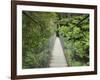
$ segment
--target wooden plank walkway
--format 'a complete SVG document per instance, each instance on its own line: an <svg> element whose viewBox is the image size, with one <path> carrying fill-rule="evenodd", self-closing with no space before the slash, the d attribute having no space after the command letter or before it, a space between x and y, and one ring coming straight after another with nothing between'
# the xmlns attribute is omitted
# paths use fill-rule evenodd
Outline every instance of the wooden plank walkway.
<svg viewBox="0 0 100 80"><path fill-rule="evenodd" d="M61 43L59 37L57 37L55 41L54 47L52 53L51 54L51 58L50 62L49 67L66 67L67 65L66 59L64 54L63 49L61 45Z"/></svg>

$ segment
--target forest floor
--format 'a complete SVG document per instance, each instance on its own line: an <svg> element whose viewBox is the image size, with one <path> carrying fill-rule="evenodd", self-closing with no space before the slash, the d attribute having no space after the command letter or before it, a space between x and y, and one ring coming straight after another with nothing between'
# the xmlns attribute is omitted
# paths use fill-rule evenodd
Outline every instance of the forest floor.
<svg viewBox="0 0 100 80"><path fill-rule="evenodd" d="M63 50L59 37L57 37L54 44L53 50L51 54L51 58L50 62L49 67L66 67L67 65L66 59L64 54Z"/></svg>

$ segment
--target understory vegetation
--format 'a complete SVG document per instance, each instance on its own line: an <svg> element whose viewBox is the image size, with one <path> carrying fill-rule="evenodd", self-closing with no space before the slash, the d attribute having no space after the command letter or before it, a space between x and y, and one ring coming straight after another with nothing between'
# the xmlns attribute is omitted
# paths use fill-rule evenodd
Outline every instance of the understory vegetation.
<svg viewBox="0 0 100 80"><path fill-rule="evenodd" d="M55 37L56 37L54 33L55 31L55 27L56 25L54 23L56 19L56 17L55 13L48 13L44 12L44 13L39 12L35 12L23 11L23 20L22 20L23 22L22 31L23 29L22 34L22 45L23 50L22 54L23 58L22 62L23 60L23 66L21 67L26 68L35 68L48 67L49 57L50 59L50 53L53 46Z"/></svg>
<svg viewBox="0 0 100 80"><path fill-rule="evenodd" d="M63 17L69 20L67 21L69 22L66 22L62 24L60 24L60 26L58 30L59 30L60 36L61 41L64 42L63 44L66 58L69 66L85 66L89 65L89 15L87 14L69 14Z"/></svg>

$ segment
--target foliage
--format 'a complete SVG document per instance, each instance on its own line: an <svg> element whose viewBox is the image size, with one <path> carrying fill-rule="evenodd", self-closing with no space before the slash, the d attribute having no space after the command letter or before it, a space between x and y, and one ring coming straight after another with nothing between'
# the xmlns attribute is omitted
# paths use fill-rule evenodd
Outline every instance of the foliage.
<svg viewBox="0 0 100 80"><path fill-rule="evenodd" d="M87 14L81 14L69 13L65 13L47 12L41 12L23 11L22 14L22 57L22 67L23 69L32 68L38 68L49 67L49 62L51 55L52 50L56 36L56 32L58 31L60 36L61 42L63 45L66 58L69 65L70 66L78 66L89 65L89 15Z"/></svg>
<svg viewBox="0 0 100 80"><path fill-rule="evenodd" d="M57 26L54 23L56 19L56 15L55 13L39 12L23 11L22 16L22 20L23 18L22 23L23 23L22 26L22 43L23 53L22 51L23 55L23 66L21 67L26 68L33 68L37 67L35 68L42 67L48 67L49 58L51 49L50 44L53 44L55 36L54 35L55 31L55 27L53 26ZM51 35L53 39L52 40L53 41L50 41L51 39Z"/></svg>
<svg viewBox="0 0 100 80"><path fill-rule="evenodd" d="M67 25L61 25L58 30L59 30L60 36L60 38L64 38L62 40L64 41L64 45L65 49L64 48L66 58L68 62L69 66L76 66L89 65L89 15L87 14L78 14L80 15L76 14L78 15L72 14L71 13L69 18L68 13L65 17L67 18L68 16L69 21L65 24Z"/></svg>

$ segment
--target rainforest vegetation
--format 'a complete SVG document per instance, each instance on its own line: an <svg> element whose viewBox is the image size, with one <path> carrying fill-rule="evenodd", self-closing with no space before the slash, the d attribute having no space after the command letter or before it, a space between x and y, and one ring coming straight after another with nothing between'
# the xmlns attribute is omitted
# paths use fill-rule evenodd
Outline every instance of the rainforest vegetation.
<svg viewBox="0 0 100 80"><path fill-rule="evenodd" d="M38 12L32 11L23 11L22 14L22 67L23 69L32 68L44 68L49 67L49 61L51 56L52 48L53 48L56 37L57 37L56 34L57 32L59 35L59 36L64 52L66 59L67 62L69 66L88 66L89 64L89 14L83 14L69 13L65 13L47 12L42 12L36 11Z"/></svg>

